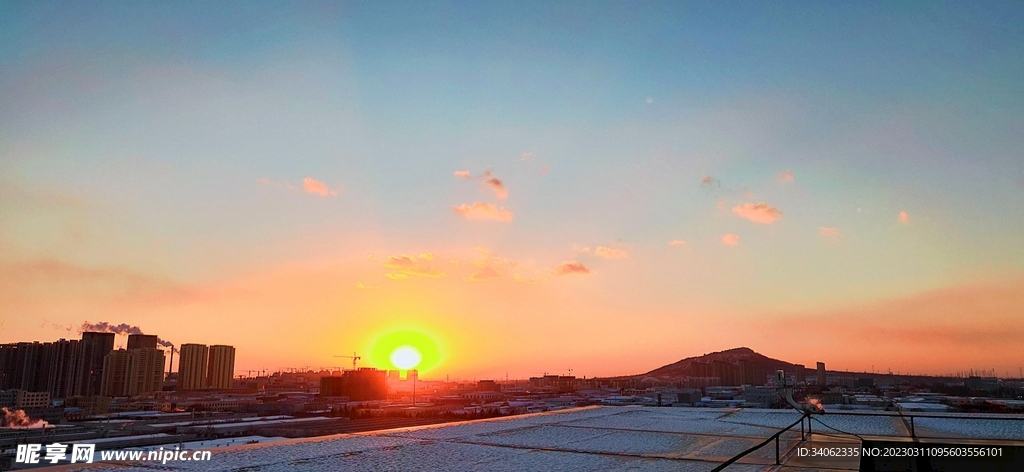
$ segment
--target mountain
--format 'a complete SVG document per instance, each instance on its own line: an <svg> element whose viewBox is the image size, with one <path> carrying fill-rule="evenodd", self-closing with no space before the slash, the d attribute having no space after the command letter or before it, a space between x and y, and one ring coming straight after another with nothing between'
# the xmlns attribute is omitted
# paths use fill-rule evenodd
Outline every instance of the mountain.
<svg viewBox="0 0 1024 472"><path fill-rule="evenodd" d="M795 364L768 357L758 353L747 347L740 347L731 349L683 359L674 363L666 365L635 377L643 378L652 377L666 381L677 381L689 376L695 377L716 376L722 376L715 369L722 370L719 366L728 365L730 369L752 369L756 371L758 376L765 374L770 375L780 369L790 373L795 372L797 368Z"/></svg>

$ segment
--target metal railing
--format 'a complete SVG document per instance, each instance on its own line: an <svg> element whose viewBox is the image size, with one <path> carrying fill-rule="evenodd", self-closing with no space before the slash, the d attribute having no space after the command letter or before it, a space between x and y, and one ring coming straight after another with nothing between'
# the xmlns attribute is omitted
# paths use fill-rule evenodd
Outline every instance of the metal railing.
<svg viewBox="0 0 1024 472"><path fill-rule="evenodd" d="M901 409L894 412L855 412L849 411L829 412L823 416L863 416L897 418L901 420L909 432L912 439L958 439L949 437L935 436L917 436L913 418L926 418L983 421L1024 421L1024 416L966 416L951 414L907 414ZM800 419L786 427L781 429L760 443L736 455L712 470L712 472L717 472L721 470L774 441L775 445L775 465L781 465L780 436L800 424L801 428L801 441L806 440L806 436L812 433L811 420L814 419L826 427L842 434L851 435L863 439L857 434L836 430L815 418L808 412L802 412ZM969 438L971 439L1000 441L1006 438ZM804 424L806 418L807 426L805 433Z"/></svg>

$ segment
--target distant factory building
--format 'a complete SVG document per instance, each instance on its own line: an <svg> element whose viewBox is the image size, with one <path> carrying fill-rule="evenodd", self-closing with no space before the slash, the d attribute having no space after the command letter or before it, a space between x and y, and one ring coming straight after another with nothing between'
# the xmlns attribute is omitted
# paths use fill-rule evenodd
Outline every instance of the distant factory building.
<svg viewBox="0 0 1024 472"><path fill-rule="evenodd" d="M344 396L353 401L386 400L387 396L387 371L370 368L360 368L356 370L346 370L341 377L320 377L320 392L321 396Z"/></svg>
<svg viewBox="0 0 1024 472"><path fill-rule="evenodd" d="M825 363L821 362L817 362L817 385L824 387L827 383L827 377L826 372Z"/></svg>
<svg viewBox="0 0 1024 472"><path fill-rule="evenodd" d="M195 390L204 388L207 380L208 358L208 354L209 350L207 346L202 344L182 344L179 349L178 380L177 388L180 390Z"/></svg>

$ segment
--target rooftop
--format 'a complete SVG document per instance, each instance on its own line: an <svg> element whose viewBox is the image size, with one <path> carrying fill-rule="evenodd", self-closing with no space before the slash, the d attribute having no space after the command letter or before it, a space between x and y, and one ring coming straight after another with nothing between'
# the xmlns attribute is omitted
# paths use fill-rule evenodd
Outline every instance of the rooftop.
<svg viewBox="0 0 1024 472"><path fill-rule="evenodd" d="M361 471L388 470L475 470L500 471L541 470L594 471L602 470L707 471L801 419L799 413L787 410L631 407L591 407L546 413L355 434L347 434L216 449L211 462L177 462L159 466L160 470L199 471L211 470L308 471L331 470ZM848 435L909 437L910 433L904 420L895 415L845 413L819 415L820 423L814 422L815 444L831 443L857 446ZM917 436L956 438L982 438L1024 441L1024 421L1004 421L992 417L968 416L960 418L917 418ZM799 427L781 434L780 440L783 468L775 469L775 448L767 445L728 467L728 471L779 470L819 470L823 465L796 458L792 452L802 441ZM857 470L856 460L850 463L831 461L827 467L839 470ZM125 470L120 464L99 466L113 470ZM154 465L142 463L129 466L145 470Z"/></svg>

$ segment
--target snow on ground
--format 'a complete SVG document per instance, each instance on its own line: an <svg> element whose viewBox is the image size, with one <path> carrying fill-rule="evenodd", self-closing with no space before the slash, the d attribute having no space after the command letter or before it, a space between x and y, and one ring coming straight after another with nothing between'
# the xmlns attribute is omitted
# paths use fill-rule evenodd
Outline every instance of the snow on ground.
<svg viewBox="0 0 1024 472"><path fill-rule="evenodd" d="M801 417L793 410L781 410L631 407L595 407L487 420L443 424L368 433L349 434L214 450L211 462L175 462L164 465L143 463L131 464L128 468L138 470L264 472L337 470L356 471L398 470L495 471L552 470L579 471L627 470L674 471L708 471L725 460L757 444ZM1024 421L971 420L919 419L916 424L919 435L926 431L972 437L1024 439ZM816 417L829 426L854 434L908 437L900 417L826 414ZM775 445L770 443L728 469L739 472L762 470L774 465ZM799 442L800 427L781 436L780 447L783 456ZM815 433L832 432L816 421L812 426ZM120 463L114 469L126 470Z"/></svg>

